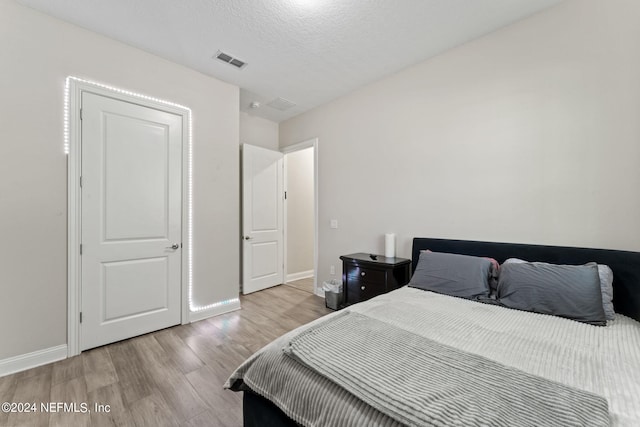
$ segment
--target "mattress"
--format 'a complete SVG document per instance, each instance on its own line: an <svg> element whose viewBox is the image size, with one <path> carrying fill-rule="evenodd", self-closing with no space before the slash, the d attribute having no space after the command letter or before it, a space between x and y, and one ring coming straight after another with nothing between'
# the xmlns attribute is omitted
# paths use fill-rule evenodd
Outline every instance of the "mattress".
<svg viewBox="0 0 640 427"><path fill-rule="evenodd" d="M605 327L592 326L557 317L513 310L452 297L412 288L405 287L349 308L353 312L360 313L410 332L469 353L488 358L509 367L601 396L608 400L610 421L613 426L640 426L640 323L620 314ZM272 401L290 418L304 426L374 425L391 426L399 423L358 399L339 386L288 357L283 352L291 339L303 330L324 321L325 317L295 330L278 339L252 356L232 374L225 386L238 391L246 387Z"/></svg>

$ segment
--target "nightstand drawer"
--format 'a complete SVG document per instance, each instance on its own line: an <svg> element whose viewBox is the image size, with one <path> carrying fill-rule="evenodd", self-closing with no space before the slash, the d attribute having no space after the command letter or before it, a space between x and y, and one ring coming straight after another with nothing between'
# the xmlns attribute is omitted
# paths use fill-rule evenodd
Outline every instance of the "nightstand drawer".
<svg viewBox="0 0 640 427"><path fill-rule="evenodd" d="M364 268L355 266L347 270L348 278L349 282L350 281L374 284L384 284L386 280L386 271L381 270L377 270L369 268Z"/></svg>
<svg viewBox="0 0 640 427"><path fill-rule="evenodd" d="M350 301L347 302L352 303L361 302L370 299L378 295L385 293L387 290L384 282L378 283L367 283L363 281L349 281L347 285L347 294Z"/></svg>

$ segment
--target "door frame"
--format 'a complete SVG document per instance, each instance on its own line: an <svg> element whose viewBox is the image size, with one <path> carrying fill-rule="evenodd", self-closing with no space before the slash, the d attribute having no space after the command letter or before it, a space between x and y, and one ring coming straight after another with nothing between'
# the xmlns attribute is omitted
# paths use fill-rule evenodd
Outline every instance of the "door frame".
<svg viewBox="0 0 640 427"><path fill-rule="evenodd" d="M67 274L68 278L67 331L67 353L68 357L80 354L80 317L82 284L80 251L82 218L81 209L80 176L82 163L81 140L81 117L82 93L87 92L163 111L182 116L182 220L181 289L181 324L189 323L189 303L192 285L192 118L190 108L181 105L144 95L75 77L71 76L66 78L64 116L64 147L67 157L68 183L67 187L68 197L68 257Z"/></svg>
<svg viewBox="0 0 640 427"><path fill-rule="evenodd" d="M314 196L314 206L313 210L314 216L314 290L315 295L323 296L318 286L318 237L319 233L318 224L318 182L318 150L319 142L318 138L313 138L284 147L280 150L284 155L309 148L313 148L313 152L314 174L313 178ZM284 219L284 242L283 246L284 250L284 276L283 280L286 280L288 269L287 257L288 247L287 239L288 235L288 226L287 201L285 198ZM285 191L287 191L287 171L286 162L284 162L284 179Z"/></svg>

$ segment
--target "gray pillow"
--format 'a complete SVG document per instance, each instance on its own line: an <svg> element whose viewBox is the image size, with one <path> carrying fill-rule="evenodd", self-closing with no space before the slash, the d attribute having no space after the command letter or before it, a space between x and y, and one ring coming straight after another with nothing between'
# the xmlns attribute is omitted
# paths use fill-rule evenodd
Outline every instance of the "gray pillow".
<svg viewBox="0 0 640 427"><path fill-rule="evenodd" d="M605 314L606 320L615 320L615 312L613 302L613 272L611 268L606 265L598 264L598 270L600 282L602 299L603 307Z"/></svg>
<svg viewBox="0 0 640 427"><path fill-rule="evenodd" d="M423 251L420 255L416 269L410 281L409 286L448 295L470 299L477 299L488 298L490 292L489 281L492 264L488 259L463 255Z"/></svg>
<svg viewBox="0 0 640 427"><path fill-rule="evenodd" d="M601 293L604 312L607 320L615 320L615 312L613 302L613 272L609 266L601 264L597 264L600 283ZM509 258L503 264L516 263L525 263L528 261L516 258ZM538 261L533 263L538 264Z"/></svg>
<svg viewBox="0 0 640 427"><path fill-rule="evenodd" d="M502 266L498 283L497 298L502 305L511 308L558 316L594 325L606 325L606 320L603 308L597 264L593 263L580 266L558 265L542 263L507 263Z"/></svg>

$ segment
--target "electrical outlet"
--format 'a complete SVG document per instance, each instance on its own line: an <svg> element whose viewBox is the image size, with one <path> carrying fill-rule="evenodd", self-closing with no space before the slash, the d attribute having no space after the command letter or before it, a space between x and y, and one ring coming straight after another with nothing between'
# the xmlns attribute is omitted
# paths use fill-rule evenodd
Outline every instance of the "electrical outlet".
<svg viewBox="0 0 640 427"><path fill-rule="evenodd" d="M331 275L335 275L335 265L331 265L330 268L330 273Z"/></svg>

